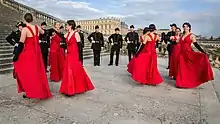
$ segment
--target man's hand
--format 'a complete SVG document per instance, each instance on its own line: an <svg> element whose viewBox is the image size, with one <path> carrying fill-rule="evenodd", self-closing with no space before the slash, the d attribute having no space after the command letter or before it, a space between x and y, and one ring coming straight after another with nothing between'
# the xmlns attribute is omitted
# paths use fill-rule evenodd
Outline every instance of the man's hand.
<svg viewBox="0 0 220 124"><path fill-rule="evenodd" d="M114 45L114 43L111 43L111 45Z"/></svg>
<svg viewBox="0 0 220 124"><path fill-rule="evenodd" d="M127 43L132 43L129 41L127 41Z"/></svg>
<svg viewBox="0 0 220 124"><path fill-rule="evenodd" d="M94 39L93 41L92 39L92 43L95 43Z"/></svg>

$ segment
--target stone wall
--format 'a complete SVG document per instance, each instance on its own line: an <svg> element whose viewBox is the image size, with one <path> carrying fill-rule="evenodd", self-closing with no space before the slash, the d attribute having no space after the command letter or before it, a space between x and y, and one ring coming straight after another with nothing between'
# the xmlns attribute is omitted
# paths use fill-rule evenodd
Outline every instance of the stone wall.
<svg viewBox="0 0 220 124"><path fill-rule="evenodd" d="M55 22L60 22L61 24L65 23L65 21L57 18L48 14L45 13L32 8L25 5L17 2L13 0L0 0L1 4L7 7L11 8L11 9L16 11L19 12L19 16L28 12L33 14L36 21L37 24L38 22L38 24L44 21L47 22L48 25L52 26L54 23Z"/></svg>

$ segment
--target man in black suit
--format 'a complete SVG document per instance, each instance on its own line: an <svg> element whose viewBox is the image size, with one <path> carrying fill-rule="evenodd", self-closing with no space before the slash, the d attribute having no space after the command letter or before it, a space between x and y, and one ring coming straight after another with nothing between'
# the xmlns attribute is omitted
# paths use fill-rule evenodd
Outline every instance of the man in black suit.
<svg viewBox="0 0 220 124"><path fill-rule="evenodd" d="M9 42L12 46L16 46L14 45L19 42L21 34L21 29L22 31L23 27L27 26L22 22L19 22L16 24L17 30L16 31L12 31L11 34L9 34L6 38L7 42Z"/></svg>
<svg viewBox="0 0 220 124"><path fill-rule="evenodd" d="M88 39L92 44L91 49L93 49L94 62L94 66L100 66L100 53L103 46L104 48L104 39L103 34L99 32L99 26L97 26L99 25L95 26L95 32L91 33L88 37Z"/></svg>
<svg viewBox="0 0 220 124"><path fill-rule="evenodd" d="M175 31L177 27L178 26L174 23L170 25L171 29L171 31L167 33L167 35L165 37L165 43L167 44L168 56L168 65L167 69L169 69L170 63L170 59L172 51L173 46L175 43L170 40L171 35L172 36L175 36Z"/></svg>
<svg viewBox="0 0 220 124"><path fill-rule="evenodd" d="M17 44L20 40L21 34L22 29L27 26L22 22L18 22L16 25L17 29L16 31L12 31L11 34L9 34L6 38L7 42L11 44L13 47L14 45L14 50L13 53L15 57L15 55L17 50L19 49ZM13 77L16 78L16 75L14 69L13 72Z"/></svg>
<svg viewBox="0 0 220 124"><path fill-rule="evenodd" d="M48 30L46 30L46 26L47 26L46 22L42 22L41 24L41 28L46 32L44 34L40 34L39 37L40 46L43 59L46 72L48 72L47 67L48 58L48 54L49 50L48 50L50 46L50 39Z"/></svg>
<svg viewBox="0 0 220 124"><path fill-rule="evenodd" d="M120 49L122 48L122 41L123 43L122 35L119 34L120 30L121 29L117 28L115 29L115 33L111 35L108 39L110 44L112 45L111 49L110 58L110 63L108 64L109 66L113 65L113 60L114 52L116 52L116 56L115 65L118 66L119 58Z"/></svg>
<svg viewBox="0 0 220 124"><path fill-rule="evenodd" d="M81 26L79 24L77 27L77 30L80 36L80 42L77 42L78 44L79 60L82 62L83 65L83 55L84 41L84 36L81 30Z"/></svg>
<svg viewBox="0 0 220 124"><path fill-rule="evenodd" d="M138 33L134 31L134 27L132 24L130 27L130 32L128 32L125 38L125 42L126 41L128 45L127 46L128 52L129 62L131 59L131 55L134 56L138 48L139 44L139 38Z"/></svg>

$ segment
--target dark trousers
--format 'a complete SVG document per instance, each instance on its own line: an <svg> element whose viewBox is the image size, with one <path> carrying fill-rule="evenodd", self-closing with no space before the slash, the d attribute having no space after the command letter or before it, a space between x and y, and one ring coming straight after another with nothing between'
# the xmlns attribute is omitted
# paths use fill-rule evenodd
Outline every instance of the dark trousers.
<svg viewBox="0 0 220 124"><path fill-rule="evenodd" d="M100 65L100 54L101 50L97 50L93 49L94 62L94 66L99 65Z"/></svg>
<svg viewBox="0 0 220 124"><path fill-rule="evenodd" d="M79 59L83 65L83 48L81 44L78 44L78 47Z"/></svg>
<svg viewBox="0 0 220 124"><path fill-rule="evenodd" d="M167 46L168 54L168 69L170 66L170 61L172 50L173 45L172 44L168 44Z"/></svg>
<svg viewBox="0 0 220 124"><path fill-rule="evenodd" d="M115 52L116 52L116 56L115 65L118 65L119 59L120 47L118 46L113 45L111 49L110 56L110 63L108 64L112 65L113 63L113 57Z"/></svg>
<svg viewBox="0 0 220 124"><path fill-rule="evenodd" d="M40 44L41 50L42 55L45 68L46 72L47 71L47 67L48 57L48 49L47 44L43 43Z"/></svg>
<svg viewBox="0 0 220 124"><path fill-rule="evenodd" d="M134 56L136 52L134 51L136 50L128 50L128 54L129 62L131 60L131 56Z"/></svg>

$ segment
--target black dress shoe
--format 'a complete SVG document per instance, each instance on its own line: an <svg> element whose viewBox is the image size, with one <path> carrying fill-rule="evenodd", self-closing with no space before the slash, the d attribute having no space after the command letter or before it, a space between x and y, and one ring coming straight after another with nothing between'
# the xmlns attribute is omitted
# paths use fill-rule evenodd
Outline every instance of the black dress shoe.
<svg viewBox="0 0 220 124"><path fill-rule="evenodd" d="M118 64L115 65L118 66Z"/></svg>
<svg viewBox="0 0 220 124"><path fill-rule="evenodd" d="M22 98L23 97L25 100L26 98L31 99L29 98L24 94L23 94Z"/></svg>
<svg viewBox="0 0 220 124"><path fill-rule="evenodd" d="M65 94L66 97L71 97L75 95L71 95Z"/></svg>
<svg viewBox="0 0 220 124"><path fill-rule="evenodd" d="M108 64L108 66L112 66L114 64Z"/></svg>

